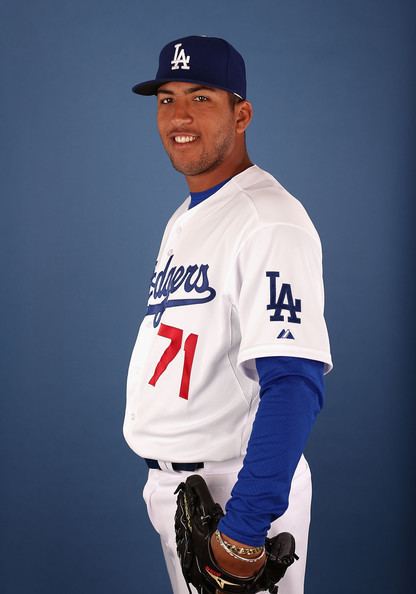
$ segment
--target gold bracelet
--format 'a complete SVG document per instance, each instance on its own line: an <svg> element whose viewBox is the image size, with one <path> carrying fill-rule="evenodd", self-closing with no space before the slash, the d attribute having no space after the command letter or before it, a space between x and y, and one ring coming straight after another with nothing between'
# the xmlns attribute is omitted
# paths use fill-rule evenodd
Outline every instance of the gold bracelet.
<svg viewBox="0 0 416 594"><path fill-rule="evenodd" d="M222 538L220 531L217 529L215 533L218 541L224 543L225 546L230 549L237 553L242 554L251 554L260 553L264 548L264 546L252 547L247 548L243 547L239 547L236 545L230 543Z"/></svg>
<svg viewBox="0 0 416 594"><path fill-rule="evenodd" d="M248 548L242 547L238 547L226 541L224 541L219 531L220 530L215 530L215 535L218 542L224 550L233 557L243 561L250 562L255 562L262 558L265 554L265 547L252 547ZM248 554L260 553L257 557L253 558L247 558L241 556L237 553Z"/></svg>
<svg viewBox="0 0 416 594"><path fill-rule="evenodd" d="M253 563L257 562L259 560L264 557L265 553L265 549L263 549L260 555L254 558L249 558L243 557L235 553L231 550L227 548L223 541L219 541L220 545L227 553L228 554L234 558L244 562Z"/></svg>

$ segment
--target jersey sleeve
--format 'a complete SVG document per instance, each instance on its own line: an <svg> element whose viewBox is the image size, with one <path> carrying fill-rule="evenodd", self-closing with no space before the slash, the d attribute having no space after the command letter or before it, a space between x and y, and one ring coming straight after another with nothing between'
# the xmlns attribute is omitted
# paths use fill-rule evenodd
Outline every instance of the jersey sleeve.
<svg viewBox="0 0 416 594"><path fill-rule="evenodd" d="M332 363L327 329L324 317L324 292L322 270L322 253L319 238L301 227L289 224L269 224L257 229L245 240L236 257L235 265L231 273L233 301L236 310L241 338L237 362L249 377L256 379L255 358L271 356L290 356L310 359L323 362L325 374L332 370Z"/></svg>
<svg viewBox="0 0 416 594"><path fill-rule="evenodd" d="M292 480L316 417L321 408L324 396L323 363L300 358L286 357L267 357L256 359L260 388L260 400L243 464L225 509L226 513L217 527L228 536L240 542L253 546L262 546L273 521L284 514L289 504L289 496Z"/></svg>

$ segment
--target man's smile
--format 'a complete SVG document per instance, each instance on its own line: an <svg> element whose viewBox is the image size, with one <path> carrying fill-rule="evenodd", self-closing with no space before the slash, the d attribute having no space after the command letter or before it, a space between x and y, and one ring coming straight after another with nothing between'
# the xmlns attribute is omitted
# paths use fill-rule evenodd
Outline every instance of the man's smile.
<svg viewBox="0 0 416 594"><path fill-rule="evenodd" d="M174 139L175 142L181 144L193 142L198 138L195 136L175 136Z"/></svg>
<svg viewBox="0 0 416 594"><path fill-rule="evenodd" d="M196 141L199 137L197 134L189 132L179 131L175 131L168 136L174 145L184 145L192 143Z"/></svg>

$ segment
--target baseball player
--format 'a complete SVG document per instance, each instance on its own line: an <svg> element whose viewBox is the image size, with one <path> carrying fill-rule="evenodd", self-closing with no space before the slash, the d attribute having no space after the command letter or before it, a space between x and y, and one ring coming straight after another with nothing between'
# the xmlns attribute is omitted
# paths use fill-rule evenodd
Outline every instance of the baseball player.
<svg viewBox="0 0 416 594"><path fill-rule="evenodd" d="M298 559L279 584L279 594L303 594L311 499L310 470L302 452L323 399L323 377L332 367L328 336L323 314L324 302L320 238L303 206L271 175L250 161L244 135L252 117L252 107L246 96L245 64L241 54L226 41L215 37L193 36L172 41L161 50L156 78L133 86L137 95L157 95L157 124L161 140L174 168L185 176L190 193L167 222L151 280L148 303L129 364L124 434L129 445L146 463L150 470L143 494L151 522L159 535L174 594L188 593L178 560L173 521L176 505L175 488L189 474L201 474L215 499L226 511L210 541L212 553L219 566L234 576L251 577L263 567L265 538L286 530L295 536Z"/></svg>

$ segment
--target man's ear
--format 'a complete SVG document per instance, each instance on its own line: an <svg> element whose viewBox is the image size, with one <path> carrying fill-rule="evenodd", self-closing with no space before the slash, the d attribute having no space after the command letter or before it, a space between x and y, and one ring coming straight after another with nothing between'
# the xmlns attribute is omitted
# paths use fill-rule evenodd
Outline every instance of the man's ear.
<svg viewBox="0 0 416 594"><path fill-rule="evenodd" d="M236 132L239 134L243 134L250 123L252 119L253 115L253 109L252 105L249 101L245 100L236 104L235 108L236 112Z"/></svg>

